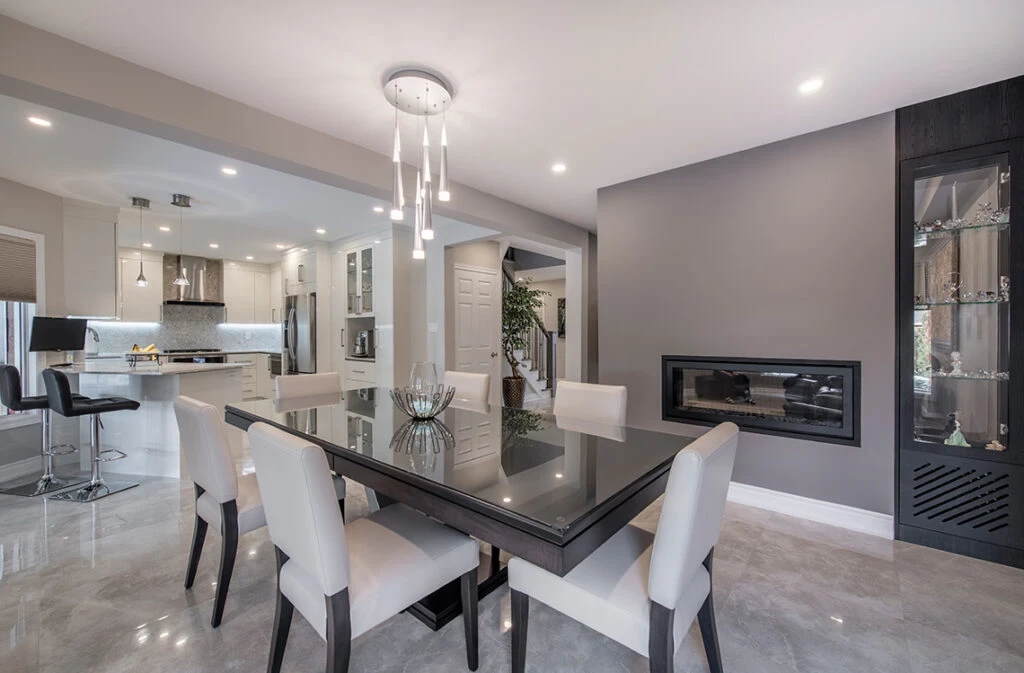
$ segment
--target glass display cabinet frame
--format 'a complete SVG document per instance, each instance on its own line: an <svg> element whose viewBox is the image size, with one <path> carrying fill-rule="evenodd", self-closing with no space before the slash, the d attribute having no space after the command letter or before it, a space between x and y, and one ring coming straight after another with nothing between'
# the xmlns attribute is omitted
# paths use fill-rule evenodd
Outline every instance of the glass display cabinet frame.
<svg viewBox="0 0 1024 673"><path fill-rule="evenodd" d="M898 359L896 513L897 538L1018 566L1024 563L1024 335L1024 231L1020 181L1024 180L1024 140L1016 139L906 159L898 162L897 293Z"/></svg>

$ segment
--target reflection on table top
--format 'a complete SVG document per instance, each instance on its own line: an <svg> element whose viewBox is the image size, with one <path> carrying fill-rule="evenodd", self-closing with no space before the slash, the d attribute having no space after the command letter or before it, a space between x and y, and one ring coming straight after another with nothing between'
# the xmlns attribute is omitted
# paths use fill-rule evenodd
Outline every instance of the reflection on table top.
<svg viewBox="0 0 1024 673"><path fill-rule="evenodd" d="M658 432L582 421L525 410L456 400L432 422L412 421L396 409L385 388L352 390L341 395L279 400L246 401L228 405L228 413L254 421L262 420L312 437L336 456L350 451L432 481L563 532L579 519L632 484L664 470L678 452L695 438Z"/></svg>

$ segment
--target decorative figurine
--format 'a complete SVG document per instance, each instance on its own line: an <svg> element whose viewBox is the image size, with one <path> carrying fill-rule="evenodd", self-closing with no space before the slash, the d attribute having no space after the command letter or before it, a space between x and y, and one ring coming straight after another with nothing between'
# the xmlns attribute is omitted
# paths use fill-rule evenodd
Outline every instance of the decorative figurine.
<svg viewBox="0 0 1024 673"><path fill-rule="evenodd" d="M999 281L1000 301L1008 302L1010 298L1010 280L1008 275L1001 275Z"/></svg>
<svg viewBox="0 0 1024 673"><path fill-rule="evenodd" d="M962 375L963 373L961 366L961 353L958 351L953 351L951 354L951 366L950 375Z"/></svg>
<svg viewBox="0 0 1024 673"><path fill-rule="evenodd" d="M1006 451L1006 446L1001 443L998 439L995 439L985 445L985 449L992 451Z"/></svg>
<svg viewBox="0 0 1024 673"><path fill-rule="evenodd" d="M954 419L953 422L954 428L952 432L944 442L944 445L966 447L970 447L970 445L965 438L962 432L959 420Z"/></svg>

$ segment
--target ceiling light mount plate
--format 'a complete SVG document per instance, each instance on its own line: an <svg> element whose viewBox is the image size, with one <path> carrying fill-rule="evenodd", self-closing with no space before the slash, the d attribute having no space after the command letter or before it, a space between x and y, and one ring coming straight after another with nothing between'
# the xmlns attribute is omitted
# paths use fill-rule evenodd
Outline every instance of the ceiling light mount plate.
<svg viewBox="0 0 1024 673"><path fill-rule="evenodd" d="M191 197L187 195L181 194L172 194L172 200L171 205L183 208L191 208Z"/></svg>
<svg viewBox="0 0 1024 673"><path fill-rule="evenodd" d="M430 116L442 113L449 107L453 98L453 90L450 84L438 74L422 69L407 68L396 70L386 77L383 87L383 93L388 102L402 111L413 115Z"/></svg>
<svg viewBox="0 0 1024 673"><path fill-rule="evenodd" d="M131 197L132 207L136 207L144 209L150 209L150 200L146 198L140 197Z"/></svg>

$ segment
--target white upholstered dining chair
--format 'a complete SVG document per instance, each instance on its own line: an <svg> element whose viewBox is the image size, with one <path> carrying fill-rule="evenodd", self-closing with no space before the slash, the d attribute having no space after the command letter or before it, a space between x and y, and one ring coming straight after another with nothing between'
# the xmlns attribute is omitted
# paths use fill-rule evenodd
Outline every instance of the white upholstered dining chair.
<svg viewBox="0 0 1024 673"><path fill-rule="evenodd" d="M289 375L275 377L275 401L298 400L302 398L314 398L320 396L339 395L343 393L342 375L336 371L326 373ZM336 496L343 518L345 514L346 483L344 477L332 471ZM371 501L371 494L368 488L367 497ZM372 502L377 501L374 495Z"/></svg>
<svg viewBox="0 0 1024 673"><path fill-rule="evenodd" d="M187 473L195 485L195 512L194 533L186 573L185 588L189 589L193 586L208 527L212 526L222 537L222 549L211 625L216 628L221 622L236 556L239 536L263 527L266 521L255 474L238 476L230 449L220 411L214 406L186 396L179 396L173 404Z"/></svg>
<svg viewBox="0 0 1024 673"><path fill-rule="evenodd" d="M324 452L314 445L259 422L250 428L250 441L256 472L266 505L269 532L277 557L277 606L270 647L268 673L279 673L295 608L327 642L327 673L343 673L348 670L351 640L456 579L461 579L461 594L469 670L476 670L478 661L477 544L472 539L405 506L392 505L345 525L335 504Z"/></svg>
<svg viewBox="0 0 1024 673"><path fill-rule="evenodd" d="M530 596L649 658L651 673L670 673L673 669L673 657L693 621L697 617L711 673L723 673L716 629L712 593L712 554L718 540L737 446L738 428L734 423L722 423L678 452L670 471L657 531L654 535L628 524L562 578L516 557L507 565L512 605L512 673L524 673Z"/></svg>
<svg viewBox="0 0 1024 673"><path fill-rule="evenodd" d="M556 386L553 413L557 416L562 416L612 425L625 425L626 419L627 390L625 386L602 385L567 381L560 381Z"/></svg>
<svg viewBox="0 0 1024 673"><path fill-rule="evenodd" d="M455 388L455 398L461 400L486 403L489 397L490 383L490 374L485 374L447 370L444 374L444 384Z"/></svg>

